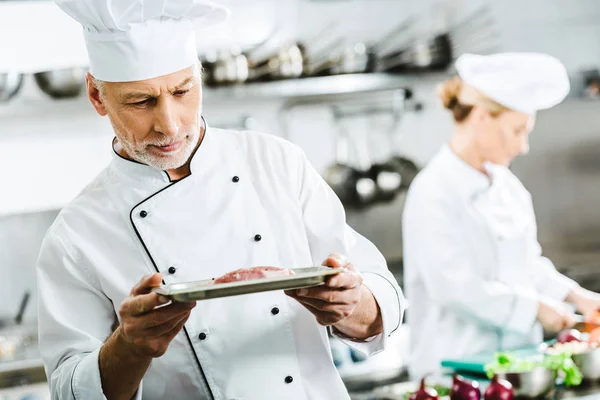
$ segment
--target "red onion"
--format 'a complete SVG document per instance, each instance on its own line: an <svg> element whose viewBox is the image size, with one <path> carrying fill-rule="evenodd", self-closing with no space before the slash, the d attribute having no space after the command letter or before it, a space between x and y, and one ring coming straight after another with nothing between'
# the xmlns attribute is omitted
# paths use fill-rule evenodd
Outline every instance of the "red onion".
<svg viewBox="0 0 600 400"><path fill-rule="evenodd" d="M497 375L495 375L492 380L490 385L487 389L484 396L484 400L513 400L514 396L513 387L511 383L503 379L499 379Z"/></svg>
<svg viewBox="0 0 600 400"><path fill-rule="evenodd" d="M564 330L560 332L557 336L557 341L560 343L577 342L581 342L581 332L575 329L572 329L568 330Z"/></svg>
<svg viewBox="0 0 600 400"><path fill-rule="evenodd" d="M455 374L453 378L453 384L451 389L450 398L452 400L481 400L481 393L479 385L476 381L470 381L466 379L459 375Z"/></svg>
<svg viewBox="0 0 600 400"><path fill-rule="evenodd" d="M421 379L421 384L419 390L411 395L408 400L439 400L438 394L436 390L432 388L427 388L425 384L425 378Z"/></svg>

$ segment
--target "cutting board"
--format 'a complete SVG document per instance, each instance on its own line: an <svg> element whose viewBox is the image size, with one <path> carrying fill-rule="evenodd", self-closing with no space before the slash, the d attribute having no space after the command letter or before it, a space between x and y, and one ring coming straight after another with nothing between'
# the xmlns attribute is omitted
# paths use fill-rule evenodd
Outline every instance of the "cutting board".
<svg viewBox="0 0 600 400"><path fill-rule="evenodd" d="M495 352L464 357L457 359L448 359L442 360L441 364L443 368L447 368L458 372L475 374L476 375L485 375L485 365L494 360ZM534 346L529 346L513 349L504 350L503 352L513 353L517 358L529 358L541 355L538 344ZM551 345L556 341L550 341L546 344Z"/></svg>

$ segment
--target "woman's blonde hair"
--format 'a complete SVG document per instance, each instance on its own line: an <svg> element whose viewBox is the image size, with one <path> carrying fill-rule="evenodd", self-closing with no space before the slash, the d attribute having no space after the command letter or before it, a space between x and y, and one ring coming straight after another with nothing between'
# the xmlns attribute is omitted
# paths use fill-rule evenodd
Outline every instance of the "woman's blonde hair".
<svg viewBox="0 0 600 400"><path fill-rule="evenodd" d="M463 82L461 78L457 76L438 86L438 94L445 108L451 111L456 122L460 123L467 119L474 106L479 106L488 110L492 116L496 117L509 109L484 95L473 87Z"/></svg>

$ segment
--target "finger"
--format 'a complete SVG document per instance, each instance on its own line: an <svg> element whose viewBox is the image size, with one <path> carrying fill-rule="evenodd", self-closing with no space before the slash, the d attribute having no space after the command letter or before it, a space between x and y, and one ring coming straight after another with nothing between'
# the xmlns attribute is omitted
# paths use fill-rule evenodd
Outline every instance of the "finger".
<svg viewBox="0 0 600 400"><path fill-rule="evenodd" d="M325 260L322 264L324 266L334 268L340 268L344 267L349 264L349 262L346 257L339 253L331 253Z"/></svg>
<svg viewBox="0 0 600 400"><path fill-rule="evenodd" d="M331 303L354 303L353 299L359 297L359 285L351 289L339 289L324 287L300 289L295 295L300 298L306 298L319 299Z"/></svg>
<svg viewBox="0 0 600 400"><path fill-rule="evenodd" d="M317 321L320 325L327 326L332 325L342 319L331 313L324 312L308 304L303 304L306 309L314 315Z"/></svg>
<svg viewBox="0 0 600 400"><path fill-rule="evenodd" d="M151 328L144 330L142 334L146 337L155 338L160 337L171 332L175 328L183 321L187 321L191 315L191 311L187 311L186 313L178 315L169 320L162 324L154 326Z"/></svg>
<svg viewBox="0 0 600 400"><path fill-rule="evenodd" d="M574 319L571 315L567 314L565 319L564 321L564 325L563 329L569 329L575 326L576 325L576 321Z"/></svg>
<svg viewBox="0 0 600 400"><path fill-rule="evenodd" d="M361 274L351 271L342 273L335 275L331 277L326 281L326 285L330 288L347 289L352 289L362 284L363 278Z"/></svg>
<svg viewBox="0 0 600 400"><path fill-rule="evenodd" d="M155 293L150 293L148 294L136 295L125 300L121 306L120 313L126 315L135 316L144 314L153 310L157 307L164 305L170 301L167 297L159 295Z"/></svg>
<svg viewBox="0 0 600 400"><path fill-rule="evenodd" d="M162 337L170 341L176 336L179 334L182 329L189 318L189 315L181 321L172 328L169 332L165 333Z"/></svg>
<svg viewBox="0 0 600 400"><path fill-rule="evenodd" d="M159 272L154 274L145 276L133 287L130 294L134 296L138 295L147 294L151 292L152 288L159 287L162 282L162 276Z"/></svg>
<svg viewBox="0 0 600 400"><path fill-rule="evenodd" d="M301 304L309 306L319 311L326 313L330 313L335 315L339 317L344 317L348 316L354 306L344 303L329 303L321 300L315 299L297 299Z"/></svg>
<svg viewBox="0 0 600 400"><path fill-rule="evenodd" d="M142 330L150 329L156 326L158 326L173 320L191 311L195 307L196 303L174 303L140 316L135 317L135 324Z"/></svg>

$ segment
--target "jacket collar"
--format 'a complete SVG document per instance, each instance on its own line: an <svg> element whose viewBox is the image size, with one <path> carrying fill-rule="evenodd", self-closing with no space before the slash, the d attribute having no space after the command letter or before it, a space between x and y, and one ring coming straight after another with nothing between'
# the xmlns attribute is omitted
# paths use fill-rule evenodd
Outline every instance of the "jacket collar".
<svg viewBox="0 0 600 400"><path fill-rule="evenodd" d="M451 149L449 145L444 145L440 152L438 160L446 172L449 183L465 200L471 200L480 194L487 191L492 185L494 175L491 169L486 165L486 169L490 175L489 176L474 168L468 164L463 160Z"/></svg>
<svg viewBox="0 0 600 400"><path fill-rule="evenodd" d="M132 160L127 159L118 154L115 146L117 145L115 136L112 143L113 154L112 161L113 166L120 172L137 181L160 181L166 183L171 183L170 179L166 171ZM204 134L199 145L196 150L192 155L190 166L190 170L192 174L196 171L202 168L203 165L208 165L208 158L212 152L209 149L213 140L213 133L202 116L204 127Z"/></svg>

